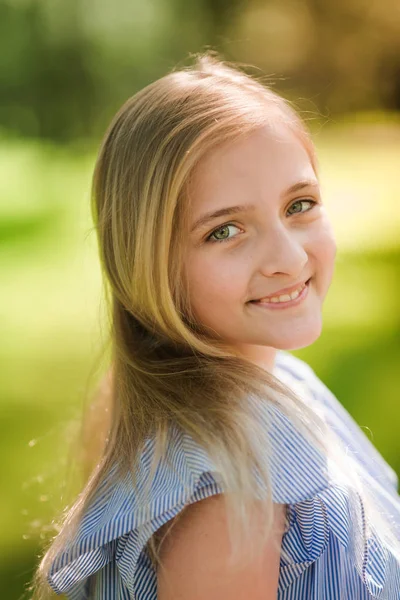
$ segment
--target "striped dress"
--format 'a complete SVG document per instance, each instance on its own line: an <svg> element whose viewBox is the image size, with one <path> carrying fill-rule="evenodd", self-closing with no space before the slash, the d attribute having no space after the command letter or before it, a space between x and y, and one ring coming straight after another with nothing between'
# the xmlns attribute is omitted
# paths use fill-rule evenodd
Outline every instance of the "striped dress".
<svg viewBox="0 0 400 600"><path fill-rule="evenodd" d="M363 502L358 494L333 476L327 467L327 459L310 445L300 433L276 407L269 402L265 417L268 428L272 495L275 502L287 505L288 522L282 541L285 559L281 557L277 600L400 600L400 565L387 547L375 536L365 536L366 526ZM150 503L146 511L127 480L118 479L110 488L105 479L85 513L75 536L68 547L53 561L48 577L49 584L57 594L64 594L70 600L155 600L157 596L157 578L146 544L153 533L182 510L189 503L223 492L222 484L209 456L189 435L175 428L168 447L168 453L157 468L151 490ZM398 478L354 420L306 362L285 351L278 351L274 374L293 389L320 414L339 436L349 453L366 467L369 475L378 482L377 500L392 516L394 527L400 528L400 497L397 492ZM154 446L149 438L143 451L139 468L139 480L145 482Z"/></svg>

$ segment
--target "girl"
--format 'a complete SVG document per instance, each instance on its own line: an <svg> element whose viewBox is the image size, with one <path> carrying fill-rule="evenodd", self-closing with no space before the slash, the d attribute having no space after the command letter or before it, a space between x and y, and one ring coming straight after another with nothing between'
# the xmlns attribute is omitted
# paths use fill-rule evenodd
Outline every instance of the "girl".
<svg viewBox="0 0 400 600"><path fill-rule="evenodd" d="M36 572L35 597L44 598L48 588L71 599L206 600L400 599L400 505L395 474L347 412L306 363L287 352L312 344L321 335L321 309L333 275L336 245L320 194L316 155L306 127L287 102L259 82L210 53L197 57L194 66L170 73L130 98L112 120L101 146L93 177L93 216L98 236L100 257L110 295L112 359L109 381L109 418L101 454L81 494L67 514Z"/></svg>

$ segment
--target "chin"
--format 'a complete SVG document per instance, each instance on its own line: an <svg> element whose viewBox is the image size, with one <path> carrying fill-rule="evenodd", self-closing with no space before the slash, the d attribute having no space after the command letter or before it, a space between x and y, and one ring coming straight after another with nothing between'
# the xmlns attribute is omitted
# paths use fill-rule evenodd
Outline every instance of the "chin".
<svg viewBox="0 0 400 600"><path fill-rule="evenodd" d="M290 351L293 350L298 350L312 345L320 337L322 330L322 325L307 329L306 331L298 332L295 336L292 331L285 337L281 336L276 336L276 340L267 342L270 345L277 349Z"/></svg>

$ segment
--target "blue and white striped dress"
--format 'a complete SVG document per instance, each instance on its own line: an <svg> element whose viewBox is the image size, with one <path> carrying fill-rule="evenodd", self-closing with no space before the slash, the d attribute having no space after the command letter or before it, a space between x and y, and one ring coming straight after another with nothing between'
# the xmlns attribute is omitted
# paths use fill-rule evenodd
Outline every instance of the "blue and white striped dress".
<svg viewBox="0 0 400 600"><path fill-rule="evenodd" d="M390 551L375 537L367 539L361 535L366 526L362 502L357 494L330 475L325 458L311 447L285 416L270 404L266 419L274 425L269 431L272 456L272 494L275 502L286 504L288 509L288 526L282 540L286 559L281 558L277 600L400 600L400 565ZM69 600L155 600L157 596L157 576L145 545L155 531L182 510L185 505L222 492L217 473L204 450L188 435L176 430L169 446L167 459L159 465L151 490L150 517L146 517L128 481L119 480L110 488L104 482L85 514L72 544L54 560L48 578L50 585L57 594L64 593ZM400 527L400 498L397 491L398 477L342 405L305 362L285 351L278 351L274 374L294 389L319 412L340 437L349 452L365 465L370 475L379 482L379 500L392 515L393 521ZM152 440L148 440L140 464L139 476L146 480L153 448Z"/></svg>

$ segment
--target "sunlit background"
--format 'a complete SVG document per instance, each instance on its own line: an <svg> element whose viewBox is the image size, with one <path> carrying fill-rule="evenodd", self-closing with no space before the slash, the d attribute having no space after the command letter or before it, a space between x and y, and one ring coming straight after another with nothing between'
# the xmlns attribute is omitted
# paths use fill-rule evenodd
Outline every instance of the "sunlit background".
<svg viewBox="0 0 400 600"><path fill-rule="evenodd" d="M187 60L189 53L212 47L228 59L255 66L252 72L272 76L274 88L296 105L312 130L319 155L323 196L334 227L339 248L334 279L324 307L324 332L313 346L293 353L308 361L361 426L396 472L400 474L399 418L400 414L400 308L400 4L398 0L274 0L140 0L0 0L1 158L0 199L1 281L0 307L2 493L0 497L1 599L20 600L45 536L43 528L63 505L62 489L68 458L69 422L79 416L102 341L103 308L99 267L89 208L89 185L97 148L107 125L122 103L137 90Z"/></svg>

